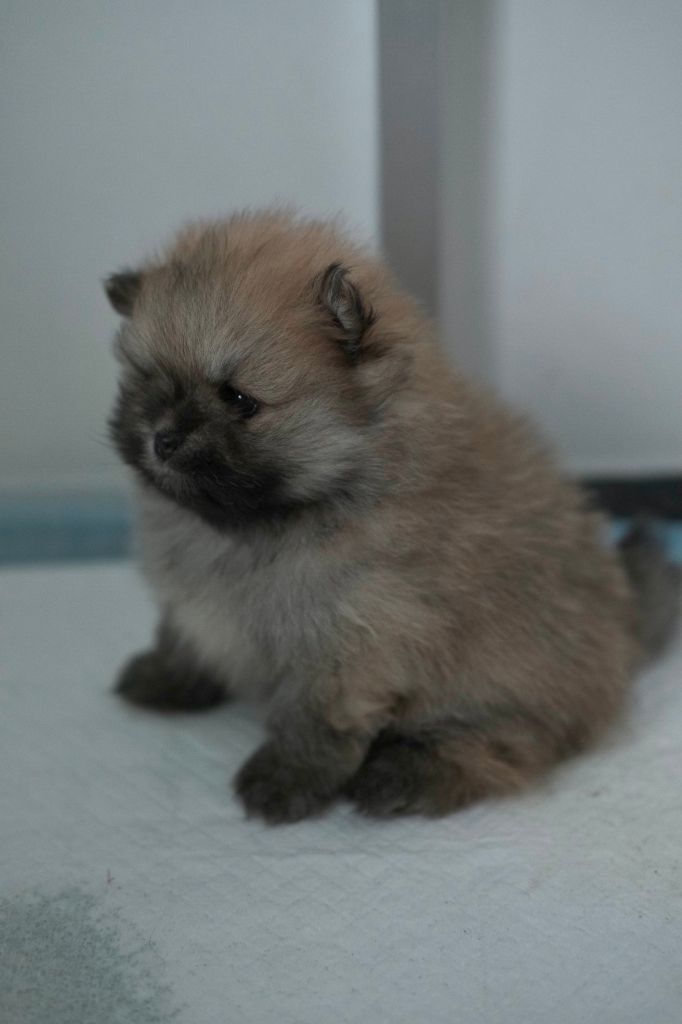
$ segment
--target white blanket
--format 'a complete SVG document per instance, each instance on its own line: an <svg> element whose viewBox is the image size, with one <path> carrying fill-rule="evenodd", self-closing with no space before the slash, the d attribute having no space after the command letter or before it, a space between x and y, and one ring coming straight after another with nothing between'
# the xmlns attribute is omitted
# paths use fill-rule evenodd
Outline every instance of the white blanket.
<svg viewBox="0 0 682 1024"><path fill-rule="evenodd" d="M629 722L603 749L563 766L544 787L519 798L477 807L443 821L367 822L342 805L321 819L274 829L244 818L228 787L229 779L263 734L256 713L237 704L207 715L167 717L127 709L108 689L124 657L150 641L154 609L128 564L89 567L11 570L0 574L0 1019L7 1024L161 1024L352 1024L673 1024L682 1018L682 646L639 682Z"/></svg>

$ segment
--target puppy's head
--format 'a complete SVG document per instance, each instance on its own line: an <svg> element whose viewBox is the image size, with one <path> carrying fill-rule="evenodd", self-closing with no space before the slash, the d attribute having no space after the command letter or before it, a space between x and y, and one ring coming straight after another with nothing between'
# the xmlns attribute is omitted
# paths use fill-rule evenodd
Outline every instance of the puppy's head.
<svg viewBox="0 0 682 1024"><path fill-rule="evenodd" d="M114 346L122 367L119 394L110 423L111 435L121 455L148 484L218 527L231 528L279 519L305 507L352 499L361 484L381 472L376 457L376 439L394 363L371 304L382 288L383 270L326 226L273 214L238 216L224 223L187 228L164 258L136 270L114 274L106 283L107 296L123 320Z"/></svg>

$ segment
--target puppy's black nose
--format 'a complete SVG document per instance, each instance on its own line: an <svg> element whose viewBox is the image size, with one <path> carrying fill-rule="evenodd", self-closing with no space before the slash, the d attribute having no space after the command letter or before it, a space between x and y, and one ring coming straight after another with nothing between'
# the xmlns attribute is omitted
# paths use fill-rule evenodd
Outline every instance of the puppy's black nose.
<svg viewBox="0 0 682 1024"><path fill-rule="evenodd" d="M167 461L180 446L183 440L183 436L181 432L174 430L163 430L156 433L153 445L156 456L162 461Z"/></svg>

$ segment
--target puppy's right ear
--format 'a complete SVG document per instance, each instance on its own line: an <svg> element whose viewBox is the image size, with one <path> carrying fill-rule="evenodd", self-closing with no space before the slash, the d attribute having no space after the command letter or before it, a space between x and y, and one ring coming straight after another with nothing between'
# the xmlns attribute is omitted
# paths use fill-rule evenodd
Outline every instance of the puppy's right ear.
<svg viewBox="0 0 682 1024"><path fill-rule="evenodd" d="M109 276L104 283L105 291L110 302L115 311L125 318L132 315L134 305L142 284L142 272L125 269Z"/></svg>
<svg viewBox="0 0 682 1024"><path fill-rule="evenodd" d="M366 304L357 285L350 280L349 269L339 262L330 264L314 281L313 285L318 301L329 315L340 335L339 340L342 348L352 362L356 362L360 357L363 346L364 335L376 321L376 316L370 305Z"/></svg>

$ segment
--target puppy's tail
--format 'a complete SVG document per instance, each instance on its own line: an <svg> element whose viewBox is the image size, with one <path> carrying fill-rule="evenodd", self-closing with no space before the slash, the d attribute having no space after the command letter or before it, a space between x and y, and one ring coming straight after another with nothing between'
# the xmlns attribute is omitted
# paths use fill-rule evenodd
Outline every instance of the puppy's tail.
<svg viewBox="0 0 682 1024"><path fill-rule="evenodd" d="M652 661L665 650L674 635L679 622L682 588L682 568L669 561L662 543L657 534L652 520L643 517L637 520L619 544L620 554L636 597L636 628L643 654L644 664Z"/></svg>

